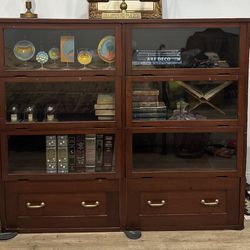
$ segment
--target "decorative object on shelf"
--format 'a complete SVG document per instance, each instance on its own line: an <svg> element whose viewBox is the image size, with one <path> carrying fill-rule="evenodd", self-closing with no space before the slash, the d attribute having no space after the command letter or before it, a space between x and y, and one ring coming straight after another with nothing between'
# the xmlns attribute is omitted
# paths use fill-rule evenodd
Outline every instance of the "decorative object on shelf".
<svg viewBox="0 0 250 250"><path fill-rule="evenodd" d="M33 106L28 106L24 111L24 121L30 122L34 122L35 120L35 107Z"/></svg>
<svg viewBox="0 0 250 250"><path fill-rule="evenodd" d="M66 68L69 68L69 64L70 62L74 62L75 52L74 54L75 46L74 36L61 36L60 43L61 61L62 62L66 62L67 64Z"/></svg>
<svg viewBox="0 0 250 250"><path fill-rule="evenodd" d="M49 57L52 61L53 62L46 67L50 68L54 68L55 69L59 68L59 66L56 61L60 58L60 52L59 48L55 47L52 47L48 52Z"/></svg>
<svg viewBox="0 0 250 250"><path fill-rule="evenodd" d="M54 106L52 105L48 105L45 110L45 119L47 122L51 122L56 121L56 110Z"/></svg>
<svg viewBox="0 0 250 250"><path fill-rule="evenodd" d="M48 54L44 51L39 51L36 56L36 61L41 64L41 67L39 69L43 70L44 68L45 70L44 65L48 60L49 59Z"/></svg>
<svg viewBox="0 0 250 250"><path fill-rule="evenodd" d="M84 65L82 69L87 69L86 65L90 64L92 61L93 55L93 51L89 50L91 49L86 48L82 48L78 50L77 58L78 62L82 65Z"/></svg>
<svg viewBox="0 0 250 250"><path fill-rule="evenodd" d="M101 59L109 64L109 68L112 68L111 65L115 60L115 37L113 36L106 36L99 42L97 52L98 50L98 54Z"/></svg>
<svg viewBox="0 0 250 250"><path fill-rule="evenodd" d="M31 42L27 40L21 40L16 43L14 47L13 52L16 58L20 60L21 61L25 62L25 63L24 67L27 68L32 67L30 64L28 67L27 61L29 61L35 54L35 47L32 42Z"/></svg>
<svg viewBox="0 0 250 250"><path fill-rule="evenodd" d="M10 121L13 122L18 122L19 118L18 115L19 117L19 112L17 106L11 106L10 111Z"/></svg>
<svg viewBox="0 0 250 250"><path fill-rule="evenodd" d="M27 9L25 13L20 14L20 17L23 18L36 18L39 16L36 14L31 12L32 6L32 2L29 0L27 0L25 3L26 9Z"/></svg>
<svg viewBox="0 0 250 250"><path fill-rule="evenodd" d="M129 0L128 4L123 0L119 1L115 0L88 0L89 4L89 18L92 19L149 19L158 19L162 18L162 7L161 0Z"/></svg>

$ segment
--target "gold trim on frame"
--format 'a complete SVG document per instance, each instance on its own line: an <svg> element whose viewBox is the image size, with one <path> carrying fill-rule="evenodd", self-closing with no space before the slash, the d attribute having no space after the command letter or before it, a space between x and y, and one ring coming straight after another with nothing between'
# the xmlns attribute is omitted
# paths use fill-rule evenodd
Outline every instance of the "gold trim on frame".
<svg viewBox="0 0 250 250"><path fill-rule="evenodd" d="M153 2L153 10L148 11L144 10L137 9L133 11L129 11L126 13L141 13L141 18L144 19L161 19L162 17L162 4L161 0L158 2ZM108 16L109 13L117 13L119 12L107 10L99 10L98 7L98 3L93 3L89 2L89 19L102 19L103 14L104 12L104 15Z"/></svg>

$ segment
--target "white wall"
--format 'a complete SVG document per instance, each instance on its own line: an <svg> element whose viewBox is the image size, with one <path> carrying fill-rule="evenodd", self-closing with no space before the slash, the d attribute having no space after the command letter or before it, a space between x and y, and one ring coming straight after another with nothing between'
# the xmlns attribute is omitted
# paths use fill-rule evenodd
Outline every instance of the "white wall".
<svg viewBox="0 0 250 250"><path fill-rule="evenodd" d="M163 0L163 18L223 18L246 17L250 18L250 0L207 0L209 1L201 0ZM88 5L87 0L32 0L35 12L39 15L40 18L88 18ZM0 17L9 18L19 17L20 12L25 12L24 4L25 0L0 0ZM249 184L250 182L250 133L248 134L247 159L247 169L246 173ZM250 131L250 125L247 130ZM249 103L249 111L250 109L250 101ZM250 121L250 115L248 120Z"/></svg>

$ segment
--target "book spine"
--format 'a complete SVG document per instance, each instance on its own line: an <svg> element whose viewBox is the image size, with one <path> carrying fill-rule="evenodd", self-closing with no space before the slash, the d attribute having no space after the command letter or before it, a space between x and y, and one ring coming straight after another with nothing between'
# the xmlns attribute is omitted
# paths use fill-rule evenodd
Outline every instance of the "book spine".
<svg viewBox="0 0 250 250"><path fill-rule="evenodd" d="M75 136L76 150L76 164L75 166L76 172L84 172L85 170L85 135L77 135Z"/></svg>
<svg viewBox="0 0 250 250"><path fill-rule="evenodd" d="M57 173L57 145L56 136L46 136L46 172L49 173Z"/></svg>
<svg viewBox="0 0 250 250"><path fill-rule="evenodd" d="M102 171L103 163L103 134L97 134L96 137L96 172L98 172Z"/></svg>
<svg viewBox="0 0 250 250"><path fill-rule="evenodd" d="M103 116L107 115L108 116L114 116L115 114L115 110L95 110L95 115L98 116L98 115Z"/></svg>
<svg viewBox="0 0 250 250"><path fill-rule="evenodd" d="M104 145L103 162L103 170L106 171L112 171L113 153L114 140L113 135L104 135Z"/></svg>
<svg viewBox="0 0 250 250"><path fill-rule="evenodd" d="M75 172L76 162L76 139L75 135L68 135L68 158L69 172Z"/></svg>
<svg viewBox="0 0 250 250"><path fill-rule="evenodd" d="M179 61L173 60L175 61L132 61L132 65L135 66L140 66L140 65L144 66L159 65L177 65L182 64L182 61L177 60Z"/></svg>
<svg viewBox="0 0 250 250"><path fill-rule="evenodd" d="M107 105L103 104L95 104L94 106L94 110L95 109L99 110L97 109L104 110L114 110L115 109L115 105L111 104L105 104Z"/></svg>
<svg viewBox="0 0 250 250"><path fill-rule="evenodd" d="M68 173L68 136L66 135L61 135L57 136L57 146L58 164L58 173Z"/></svg>
<svg viewBox="0 0 250 250"><path fill-rule="evenodd" d="M149 95L147 96L152 95L157 95L158 97L159 93L159 90L133 90L133 95Z"/></svg>
<svg viewBox="0 0 250 250"><path fill-rule="evenodd" d="M133 102L132 105L133 108L146 107L154 107L165 106L165 103L164 102L160 102L156 101L158 102Z"/></svg>
<svg viewBox="0 0 250 250"><path fill-rule="evenodd" d="M96 135L94 134L88 134L85 136L85 140L86 156L86 161L85 168L87 172L95 172L96 154Z"/></svg>
<svg viewBox="0 0 250 250"><path fill-rule="evenodd" d="M145 107L133 108L133 113L150 113L154 112L157 113L161 113L166 112L166 106L162 106L164 107Z"/></svg>
<svg viewBox="0 0 250 250"><path fill-rule="evenodd" d="M146 117L153 118L166 118L166 113L133 113L133 118L148 118Z"/></svg>
<svg viewBox="0 0 250 250"><path fill-rule="evenodd" d="M132 97L132 101L137 102L135 101L144 102L148 101L151 102L157 102L158 100L158 96L154 95L153 96L141 95L133 95Z"/></svg>

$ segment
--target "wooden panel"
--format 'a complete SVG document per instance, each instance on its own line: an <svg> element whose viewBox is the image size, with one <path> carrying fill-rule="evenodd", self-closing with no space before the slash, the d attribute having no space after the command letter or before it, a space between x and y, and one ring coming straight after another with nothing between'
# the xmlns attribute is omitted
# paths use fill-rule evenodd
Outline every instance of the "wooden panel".
<svg viewBox="0 0 250 250"><path fill-rule="evenodd" d="M239 179L235 178L215 178L211 179L205 178L196 179L192 178L188 179L175 178L167 179L152 179L129 180L127 184L128 191L127 196L128 203L127 208L127 224L129 229L152 230L163 230L190 229L211 229L220 226L226 228L233 226L239 225L238 215L239 211ZM200 201L204 200L207 203L215 202L218 198L218 205L205 205ZM150 200L151 206L149 204Z"/></svg>

